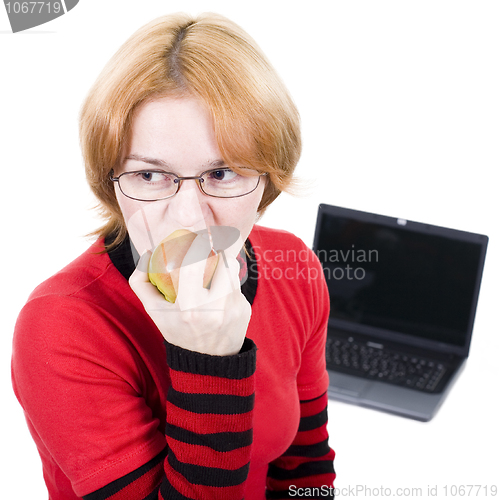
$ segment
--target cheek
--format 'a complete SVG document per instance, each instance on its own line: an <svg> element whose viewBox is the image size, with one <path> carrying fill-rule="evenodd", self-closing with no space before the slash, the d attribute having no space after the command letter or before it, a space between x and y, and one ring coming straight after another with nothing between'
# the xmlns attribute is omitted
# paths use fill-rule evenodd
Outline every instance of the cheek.
<svg viewBox="0 0 499 500"><path fill-rule="evenodd" d="M134 207L135 201L124 196L118 188L117 190L115 185L116 198L121 211L123 216L125 220L125 223L127 223L130 216L137 210Z"/></svg>
<svg viewBox="0 0 499 500"><path fill-rule="evenodd" d="M241 232L241 236L244 242L245 241L252 229L257 217L257 210L263 193L254 192L246 197L242 197L238 199L234 199L234 204L224 210L225 214L224 221L219 224L235 227Z"/></svg>
<svg viewBox="0 0 499 500"><path fill-rule="evenodd" d="M164 220L165 203L156 202L152 203L139 202L126 197L120 191L117 195L118 203L121 209L130 238L140 256L147 250L153 250L157 245L167 234L168 228L165 227Z"/></svg>

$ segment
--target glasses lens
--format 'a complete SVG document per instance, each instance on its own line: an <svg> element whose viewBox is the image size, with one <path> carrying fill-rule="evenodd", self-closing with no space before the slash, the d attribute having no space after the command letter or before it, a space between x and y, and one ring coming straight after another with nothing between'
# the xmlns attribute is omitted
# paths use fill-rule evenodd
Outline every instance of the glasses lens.
<svg viewBox="0 0 499 500"><path fill-rule="evenodd" d="M175 182L176 176L164 172L152 171L139 171L137 172L128 172L119 176L119 182L120 188L125 195L134 199L146 201L152 201L167 198L173 196L177 190L177 185Z"/></svg>
<svg viewBox="0 0 499 500"><path fill-rule="evenodd" d="M242 175L227 168L215 169L205 173L203 176L203 180L201 185L204 192L210 196L226 198L242 196L255 190L259 182L260 174L253 170L247 168L247 175Z"/></svg>

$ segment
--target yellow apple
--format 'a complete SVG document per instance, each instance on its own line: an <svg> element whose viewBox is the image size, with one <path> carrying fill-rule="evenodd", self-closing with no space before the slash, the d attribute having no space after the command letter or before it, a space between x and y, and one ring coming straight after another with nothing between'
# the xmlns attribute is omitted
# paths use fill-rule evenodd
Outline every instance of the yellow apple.
<svg viewBox="0 0 499 500"><path fill-rule="evenodd" d="M186 229L180 229L175 231L163 240L155 249L150 259L148 272L148 276L151 283L156 286L168 301L174 303L177 296L178 285L180 268L184 260L186 254L194 240L199 235ZM204 256L199 256L198 260L204 258L207 262L205 268L203 279L203 287L209 288L218 263L218 255L212 248L211 251Z"/></svg>

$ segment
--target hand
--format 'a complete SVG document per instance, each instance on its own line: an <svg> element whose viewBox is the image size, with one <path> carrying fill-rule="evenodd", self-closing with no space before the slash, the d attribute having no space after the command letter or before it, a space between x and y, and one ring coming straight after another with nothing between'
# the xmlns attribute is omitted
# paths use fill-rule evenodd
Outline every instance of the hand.
<svg viewBox="0 0 499 500"><path fill-rule="evenodd" d="M233 246L219 254L219 261L209 290L202 286L206 259L180 268L179 283L176 302L172 304L165 299L155 286L150 283L147 272L151 251L145 252L140 259L137 267L129 281L131 287L141 301L146 311L153 320L165 339L170 343L192 351L213 355L230 355L239 353L244 341L251 314L251 307L241 292L239 280L239 264L235 257L243 244L240 239ZM199 236L194 241L183 261L189 261L189 255L198 253L202 243Z"/></svg>

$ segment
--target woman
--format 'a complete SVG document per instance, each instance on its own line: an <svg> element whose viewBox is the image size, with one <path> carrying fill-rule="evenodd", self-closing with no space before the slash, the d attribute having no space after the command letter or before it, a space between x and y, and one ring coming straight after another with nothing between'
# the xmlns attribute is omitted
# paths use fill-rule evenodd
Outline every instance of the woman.
<svg viewBox="0 0 499 500"><path fill-rule="evenodd" d="M269 204L290 185L300 151L299 118L288 93L257 46L239 27L222 17L173 15L155 20L130 38L105 68L83 106L80 133L88 180L99 201L107 222L87 252L35 290L20 315L16 327L13 358L13 384L42 460L45 480L51 499L255 499L295 497L299 488L313 488L316 496L332 495L334 453L328 445L324 348L329 302L320 264L310 250L292 234L253 225ZM177 229L188 229L199 234L187 253L193 264L180 267L176 301L170 304L148 279L148 266L154 246ZM207 248L219 251L218 263L209 287L203 286Z"/></svg>

